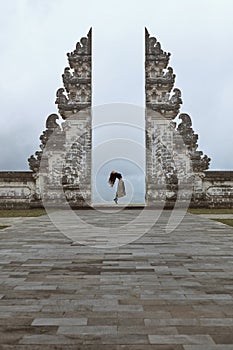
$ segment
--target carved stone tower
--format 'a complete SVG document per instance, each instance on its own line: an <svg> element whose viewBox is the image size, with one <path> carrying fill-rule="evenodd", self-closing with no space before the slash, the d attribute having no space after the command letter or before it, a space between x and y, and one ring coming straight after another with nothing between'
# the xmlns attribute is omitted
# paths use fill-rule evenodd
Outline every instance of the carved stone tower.
<svg viewBox="0 0 233 350"><path fill-rule="evenodd" d="M69 63L69 67L66 67L62 76L63 80L64 88L59 88L57 91L57 98L55 103L58 105L59 112L63 119L66 119L81 110L86 108L91 107L92 99L91 89L92 69L92 30L91 28L87 36L88 37L83 37L76 45L76 49L72 52L67 54ZM66 91L65 95L64 87Z"/></svg>
<svg viewBox="0 0 233 350"><path fill-rule="evenodd" d="M35 197L35 202L43 200L51 203L51 205L63 205L65 200L74 207L77 206L87 206L91 204L91 165L92 131L91 103L92 105L92 30L90 29L89 34L78 42L74 51L67 54L69 63L69 66L65 68L62 76L64 87L58 89L56 95L56 103L60 114L64 121L60 125L55 121L59 120L59 116L55 114L50 115L47 119L46 124L46 129L40 137L41 142L40 146L41 150L37 152L29 158L30 169L34 172L34 176L36 180L37 189Z"/></svg>
<svg viewBox="0 0 233 350"><path fill-rule="evenodd" d="M146 119L145 121L146 131L146 199L147 205L152 205L161 199L171 203L176 201L179 177L186 182L191 175L194 179L194 186L196 186L193 201L198 200L198 183L203 173L209 166L210 159L200 151L197 151L197 143L198 135L194 133L190 116L187 114L180 114L178 118L183 121L177 126L173 120L178 116L182 102L181 96L181 92L178 88L174 88L175 79L175 75L172 68L168 66L170 57L170 54L163 51L160 44L154 36L152 38L145 27L145 83L146 105ZM181 154L181 143L183 143L183 154Z"/></svg>
<svg viewBox="0 0 233 350"><path fill-rule="evenodd" d="M69 203L73 207L87 206L91 205L91 180L92 122L91 108L92 104L92 32L90 28L89 34L78 42L74 51L67 54L69 65L64 70L62 77L64 86L57 90L55 103L57 104L59 113L62 118L61 123L56 123L61 118L56 114L51 114L46 120L46 129L40 137L41 142L40 146L41 150L37 152L29 158L29 164L34 176L36 187L34 198L35 206L39 203L45 204L45 200L52 205L61 205ZM145 58L146 130L146 205L153 205L162 199L166 201L175 202L177 197L180 181L186 182L190 177L194 178L193 199L196 203L203 197L202 182L203 172L208 168L210 159L200 151L197 150L198 135L194 133L190 116L184 113L180 114L178 118L182 122L178 124L174 119L178 116L182 102L180 89L174 88L175 76L172 68L168 66L171 53L164 52L156 38L150 36L146 28L145 33Z"/></svg>

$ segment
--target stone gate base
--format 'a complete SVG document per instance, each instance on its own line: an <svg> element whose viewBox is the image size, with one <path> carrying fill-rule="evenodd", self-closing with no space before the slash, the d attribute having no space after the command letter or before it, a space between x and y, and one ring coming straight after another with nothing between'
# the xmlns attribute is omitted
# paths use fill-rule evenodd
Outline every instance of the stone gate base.
<svg viewBox="0 0 233 350"><path fill-rule="evenodd" d="M15 171L8 172L0 172L0 209L26 209L30 208L32 203L35 196L36 187L35 180L33 177L33 173L29 171L25 172Z"/></svg>
<svg viewBox="0 0 233 350"><path fill-rule="evenodd" d="M233 171L205 171L204 176L200 176L196 182L194 187L193 197L190 205L191 207L216 208L233 208ZM12 171L10 172L0 172L0 209L25 209L39 207L43 207L42 203L38 198L36 191L36 183L32 172L28 171L26 172ZM170 208L174 205L174 201L167 201L166 206ZM73 201L71 205L74 208L78 208L81 206L74 202ZM90 207L88 204L86 207Z"/></svg>

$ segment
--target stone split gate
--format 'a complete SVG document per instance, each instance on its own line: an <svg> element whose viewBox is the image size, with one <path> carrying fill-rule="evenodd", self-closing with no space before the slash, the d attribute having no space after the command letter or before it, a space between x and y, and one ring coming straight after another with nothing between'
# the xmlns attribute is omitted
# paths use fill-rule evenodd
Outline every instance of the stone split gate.
<svg viewBox="0 0 233 350"><path fill-rule="evenodd" d="M64 86L58 89L56 95L56 104L61 118L56 114L49 115L46 121L46 129L40 137L40 149L33 155L29 159L30 172L0 172L0 207L25 207L42 206L44 200L52 205L61 205L65 201L74 207L88 207L92 205L91 171L92 161L92 28L89 33L78 42L74 50L67 54L69 66L65 67L62 77ZM173 206L176 201L182 184L182 193L184 200L188 183L191 188L191 206L219 207L233 207L233 172L213 171L207 171L211 159L198 150L198 136L193 130L190 115L183 113L179 114L182 102L181 91L175 86L175 74L169 65L170 53L164 52L156 38L151 36L145 28L145 86L146 106L145 119L146 195L146 205L153 206L162 199L167 206ZM62 118L62 124L58 122Z"/></svg>

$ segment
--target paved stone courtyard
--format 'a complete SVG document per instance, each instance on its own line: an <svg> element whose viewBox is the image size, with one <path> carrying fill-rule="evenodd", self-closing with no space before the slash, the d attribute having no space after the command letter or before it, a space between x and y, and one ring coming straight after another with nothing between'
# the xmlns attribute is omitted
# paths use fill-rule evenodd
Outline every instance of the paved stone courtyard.
<svg viewBox="0 0 233 350"><path fill-rule="evenodd" d="M0 291L0 321L1 325L0 340L0 349L41 350L53 349L86 350L224 350L233 349L233 229L222 224L205 218L187 214L178 228L170 234L165 234L165 228L171 212L165 210L155 225L146 234L135 241L121 247L101 249L78 244L74 245L52 224L48 216L33 218L15 219L12 227L0 231L1 248L0 265L1 284ZM141 210L127 210L99 215L98 211L90 210L81 210L80 215L85 220L107 226L122 225L139 214ZM138 225L135 230L141 230L142 226ZM0 223L8 221L0 219Z"/></svg>

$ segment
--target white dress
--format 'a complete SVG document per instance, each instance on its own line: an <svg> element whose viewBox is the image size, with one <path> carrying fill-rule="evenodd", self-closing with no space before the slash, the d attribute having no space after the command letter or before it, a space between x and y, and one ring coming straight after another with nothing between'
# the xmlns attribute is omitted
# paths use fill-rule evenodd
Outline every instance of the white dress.
<svg viewBox="0 0 233 350"><path fill-rule="evenodd" d="M116 197L117 198L123 197L126 196L125 185L123 179L119 179L117 188Z"/></svg>

